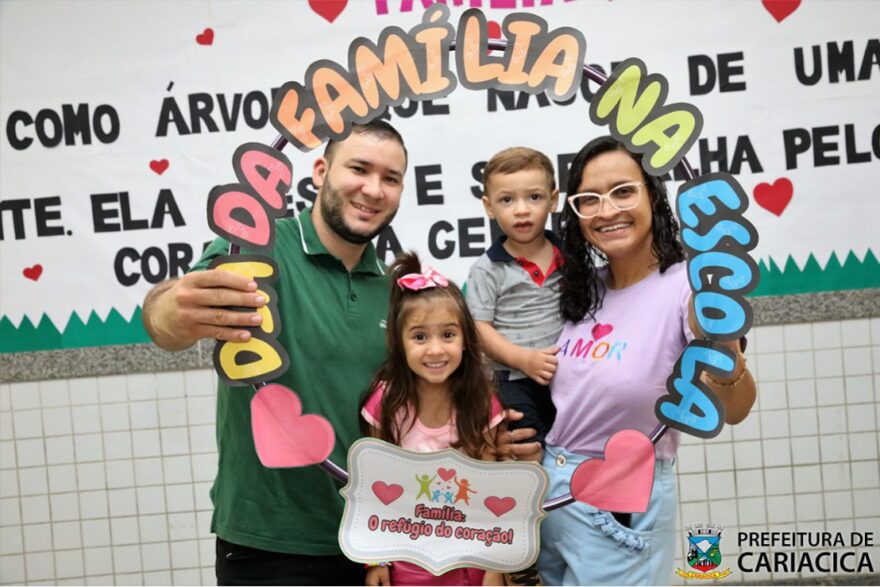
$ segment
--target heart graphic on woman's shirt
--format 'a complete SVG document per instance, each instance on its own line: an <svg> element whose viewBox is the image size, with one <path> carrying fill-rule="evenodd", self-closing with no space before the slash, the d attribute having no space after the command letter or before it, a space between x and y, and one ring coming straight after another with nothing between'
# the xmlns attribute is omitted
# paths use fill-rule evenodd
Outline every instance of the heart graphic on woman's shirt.
<svg viewBox="0 0 880 587"><path fill-rule="evenodd" d="M605 336L613 331L613 326L610 324L605 324L597 323L592 329L591 333L594 340L598 340Z"/></svg>
<svg viewBox="0 0 880 587"><path fill-rule="evenodd" d="M617 432L609 438L605 446L604 459L593 458L583 462L575 469L570 482L571 493L575 499L606 511L628 513L646 511L652 490L655 458L654 453L654 446L650 439L640 431L627 429Z"/></svg>
<svg viewBox="0 0 880 587"><path fill-rule="evenodd" d="M320 463L328 458L334 447L335 435L332 425L324 417L308 414L302 416L302 404L297 394L285 386L278 384L269 384L260 388L251 400L251 419L253 438L256 451L261 462L265 467L276 468L301 467Z"/></svg>

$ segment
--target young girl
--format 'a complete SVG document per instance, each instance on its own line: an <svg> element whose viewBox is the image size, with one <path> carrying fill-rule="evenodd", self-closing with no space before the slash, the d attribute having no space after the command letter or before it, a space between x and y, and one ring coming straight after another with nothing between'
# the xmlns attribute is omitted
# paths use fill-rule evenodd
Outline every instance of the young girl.
<svg viewBox="0 0 880 587"><path fill-rule="evenodd" d="M422 266L414 253L401 254L392 266L392 287L386 337L388 358L375 377L361 413L372 436L413 451L428 452L454 448L473 458L494 461L494 431L503 418L501 405L495 397L492 384L485 371L476 328L460 289L431 268ZM416 565L401 561L369 567L366 585L476 585L503 584L500 573L461 567L437 577Z"/></svg>

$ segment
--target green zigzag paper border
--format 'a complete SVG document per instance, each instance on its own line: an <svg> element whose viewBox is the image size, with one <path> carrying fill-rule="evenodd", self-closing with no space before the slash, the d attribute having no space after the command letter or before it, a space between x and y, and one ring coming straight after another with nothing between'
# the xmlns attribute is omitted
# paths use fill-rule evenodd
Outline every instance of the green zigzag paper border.
<svg viewBox="0 0 880 587"><path fill-rule="evenodd" d="M63 332L60 332L47 315L43 314L36 327L26 316L16 328L6 316L0 317L0 353L8 353L78 348L96 346L145 343L151 342L142 324L141 308L137 307L130 320L125 319L115 308L109 312L106 320L100 319L93 310L85 323L73 312Z"/></svg>
<svg viewBox="0 0 880 587"><path fill-rule="evenodd" d="M111 309L105 321L101 320L93 310L84 324L77 313L73 313L64 331L60 332L44 313L36 327L26 316L16 328L6 316L0 317L0 353L10 353L127 344L148 343L149 339L142 325L141 308L137 307L130 320L126 320L116 309ZM836 254L832 254L823 269L811 253L802 270L789 255L782 269L772 259L767 263L759 261L761 279L758 287L750 296L786 295L855 289L880 288L880 264L870 248L861 262L851 250L841 265Z"/></svg>
<svg viewBox="0 0 880 587"><path fill-rule="evenodd" d="M811 253L801 270L790 255L782 269L770 258L769 264L759 260L760 280L758 287L752 292L751 296L769 296L811 293L857 289L880 288L880 265L872 250L868 249L863 260L859 260L853 252L849 251L842 266L836 254L832 253L823 269Z"/></svg>

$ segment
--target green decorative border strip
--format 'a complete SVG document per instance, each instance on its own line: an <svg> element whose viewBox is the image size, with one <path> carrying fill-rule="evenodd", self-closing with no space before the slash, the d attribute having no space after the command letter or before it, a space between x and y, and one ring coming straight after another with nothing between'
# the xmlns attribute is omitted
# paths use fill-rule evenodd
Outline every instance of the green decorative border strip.
<svg viewBox="0 0 880 587"><path fill-rule="evenodd" d="M808 257L803 269L799 268L792 257L788 257L782 269L771 259L768 266L763 260L759 261L760 281L758 287L750 294L756 297L761 296L801 294L859 289L880 288L880 265L872 250L868 249L863 260L860 261L852 251L848 253L842 265L834 252L823 269L812 254Z"/></svg>
<svg viewBox="0 0 880 587"><path fill-rule="evenodd" d="M130 320L126 320L116 309L111 309L105 321L100 319L94 311L84 323L76 313L72 314L62 333L47 316L43 315L36 327L26 316L16 328L6 316L0 317L0 354L146 343L150 342L142 324L141 308L137 307ZM790 255L787 259L782 269L770 258L769 265L763 260L759 262L761 278L758 288L751 294L753 298L880 288L880 264L870 248L861 262L851 250L841 265L836 254L832 254L823 269L811 254L803 268L799 268Z"/></svg>
<svg viewBox="0 0 880 587"><path fill-rule="evenodd" d="M16 328L6 316L0 317L0 353L11 353L115 345L146 343L151 342L143 326L141 316L141 308L137 307L130 320L126 320L116 309L111 309L105 321L100 319L93 310L85 324L74 311L62 333L44 313L36 327L26 316Z"/></svg>

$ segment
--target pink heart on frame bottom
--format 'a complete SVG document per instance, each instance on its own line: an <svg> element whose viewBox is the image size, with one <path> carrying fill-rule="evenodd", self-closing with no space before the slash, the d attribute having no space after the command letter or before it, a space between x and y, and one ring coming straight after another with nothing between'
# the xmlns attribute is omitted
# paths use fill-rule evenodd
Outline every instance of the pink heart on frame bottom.
<svg viewBox="0 0 880 587"><path fill-rule="evenodd" d="M373 492L383 504L388 505L398 499L403 493L403 487L398 484L387 484L381 481L375 481L371 487Z"/></svg>
<svg viewBox="0 0 880 587"><path fill-rule="evenodd" d="M619 431L610 437L605 446L604 459L594 458L581 463L576 469L570 481L571 492L574 498L600 509L615 512L646 512L652 490L655 458L653 445L650 439L639 431L626 429Z"/></svg>
<svg viewBox="0 0 880 587"><path fill-rule="evenodd" d="M442 467L438 468L437 472L443 481L448 481L453 478L456 474L456 469L447 469Z"/></svg>
<svg viewBox="0 0 880 587"><path fill-rule="evenodd" d="M329 457L335 443L335 435L332 426L325 418L315 415L302 415L301 401L295 392L280 384L269 384L258 389L251 402L251 420L254 443L259 459L264 466L272 468L282 468L301 467L320 463Z"/></svg>
<svg viewBox="0 0 880 587"><path fill-rule="evenodd" d="M491 496L484 499L484 504L488 510L492 512L496 517L500 517L511 510L516 506L516 500L512 497L503 497Z"/></svg>

